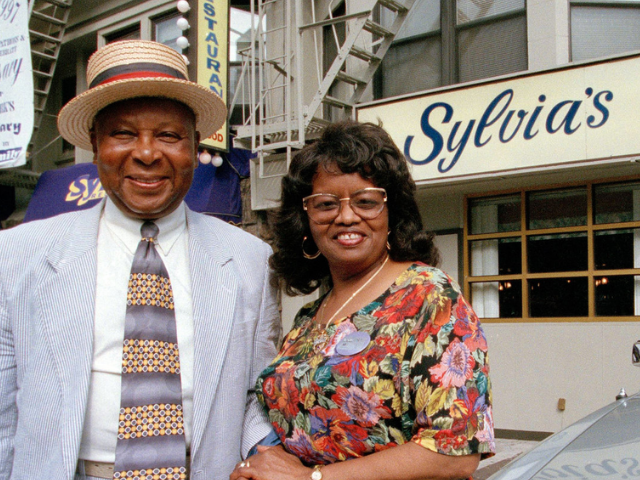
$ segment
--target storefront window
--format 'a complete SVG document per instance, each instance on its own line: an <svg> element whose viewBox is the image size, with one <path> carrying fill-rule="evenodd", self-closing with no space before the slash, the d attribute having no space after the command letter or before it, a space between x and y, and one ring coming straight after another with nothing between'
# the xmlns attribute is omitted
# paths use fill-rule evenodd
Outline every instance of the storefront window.
<svg viewBox="0 0 640 480"><path fill-rule="evenodd" d="M587 202L586 191L583 187L579 189L573 189L554 191L536 192L529 194L528 199L529 220L528 226L529 230L577 226L582 226L587 224Z"/></svg>
<svg viewBox="0 0 640 480"><path fill-rule="evenodd" d="M594 238L595 262L595 269L599 270L620 269L635 268L640 267L640 229L620 229L618 230L612 230L596 231Z"/></svg>
<svg viewBox="0 0 640 480"><path fill-rule="evenodd" d="M588 240L586 232L582 233L569 233L553 235L543 235L529 236L527 240L528 256L528 271L532 273L557 272L568 271L585 271L588 267L588 253L587 246Z"/></svg>
<svg viewBox="0 0 640 480"><path fill-rule="evenodd" d="M472 234L507 232L519 231L521 227L520 220L520 208L521 202L520 195L509 195L505 196L477 199L470 200L470 229Z"/></svg>
<svg viewBox="0 0 640 480"><path fill-rule="evenodd" d="M594 209L594 223L599 224L627 222L629 221L640 220L640 183L633 183L596 186L594 194L595 198Z"/></svg>
<svg viewBox="0 0 640 480"><path fill-rule="evenodd" d="M476 282L471 285L473 304L474 309L477 315L482 318L517 318L522 316L522 285L520 280L507 280L499 282Z"/></svg>
<svg viewBox="0 0 640 480"><path fill-rule="evenodd" d="M486 319L518 319L526 321L583 321L589 318L601 320L637 320L640 315L640 181L614 183L594 183L550 190L534 190L505 195L467 198L465 261L468 275L465 279L466 293L479 316ZM520 198L526 199L526 208L521 208ZM523 224L527 225L526 230L519 227Z"/></svg>
<svg viewBox="0 0 640 480"><path fill-rule="evenodd" d="M640 297L640 276L626 275L621 276L611 276L595 277L594 281L596 294L596 316L630 316L639 315Z"/></svg>
<svg viewBox="0 0 640 480"><path fill-rule="evenodd" d="M502 275L517 274L521 273L521 243L520 238L500 238L502 239L480 240L471 242L471 272L473 276L490 275Z"/></svg>
<svg viewBox="0 0 640 480"><path fill-rule="evenodd" d="M531 318L556 317L586 317L588 314L588 291L587 278L579 278L554 278L530 280L528 283L529 287L529 309Z"/></svg>

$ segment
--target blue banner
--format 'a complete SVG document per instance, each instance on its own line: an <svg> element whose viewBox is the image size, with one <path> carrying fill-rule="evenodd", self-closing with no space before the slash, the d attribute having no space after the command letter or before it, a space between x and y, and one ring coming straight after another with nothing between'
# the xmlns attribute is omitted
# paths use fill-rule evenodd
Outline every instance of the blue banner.
<svg viewBox="0 0 640 480"><path fill-rule="evenodd" d="M220 167L201 164L195 169L193 183L184 200L192 210L214 216L236 225L242 223L242 206L240 185L241 179L249 176L249 164L251 153L245 150L233 149L227 154L221 154L226 159ZM50 217L59 214L92 207L106 195L98 177L97 168L94 164L78 164L67 167L42 173L26 211L24 222Z"/></svg>

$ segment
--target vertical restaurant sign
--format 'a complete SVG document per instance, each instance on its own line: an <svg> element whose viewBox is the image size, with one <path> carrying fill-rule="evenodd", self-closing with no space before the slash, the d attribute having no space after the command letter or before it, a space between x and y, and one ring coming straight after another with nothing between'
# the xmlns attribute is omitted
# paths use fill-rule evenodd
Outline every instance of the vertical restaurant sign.
<svg viewBox="0 0 640 480"><path fill-rule="evenodd" d="M33 84L30 43L28 29L28 1L4 0L0 4L0 168L8 168L24 165L26 161L26 151L32 134L34 121Z"/></svg>
<svg viewBox="0 0 640 480"><path fill-rule="evenodd" d="M208 88L220 96L224 102L229 108L228 88L229 0L198 0L197 19L197 83ZM208 138L200 140L202 144L221 150L228 151L229 147L228 130L228 124L226 120L222 127Z"/></svg>

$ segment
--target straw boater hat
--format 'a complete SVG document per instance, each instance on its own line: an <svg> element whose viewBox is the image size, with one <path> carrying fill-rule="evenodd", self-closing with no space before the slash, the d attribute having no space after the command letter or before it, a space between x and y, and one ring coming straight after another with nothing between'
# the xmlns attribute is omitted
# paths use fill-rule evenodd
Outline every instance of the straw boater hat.
<svg viewBox="0 0 640 480"><path fill-rule="evenodd" d="M196 130L200 132L202 139L207 138L222 126L226 117L226 107L220 97L209 89L188 80L186 63L182 56L174 50L160 43L149 41L132 40L115 42L102 47L90 57L87 70L87 82L89 89L74 98L63 107L58 116L58 129L64 139L80 148L91 150L90 131L96 114L105 107L116 102L137 97L159 97L173 99L187 105L196 115Z"/></svg>

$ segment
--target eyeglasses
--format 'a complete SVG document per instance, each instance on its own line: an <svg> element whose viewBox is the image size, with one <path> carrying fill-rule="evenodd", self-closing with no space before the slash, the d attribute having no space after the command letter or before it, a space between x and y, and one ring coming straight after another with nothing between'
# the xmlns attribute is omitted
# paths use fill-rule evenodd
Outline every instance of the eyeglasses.
<svg viewBox="0 0 640 480"><path fill-rule="evenodd" d="M311 220L318 224L330 224L337 218L341 211L342 207L342 201L348 201L350 207L354 213L364 220L371 220L379 216L384 209L385 204L387 201L387 195L384 188L369 187L354 192L350 197L340 198L337 195L321 193L311 195L303 198L303 207Z"/></svg>

